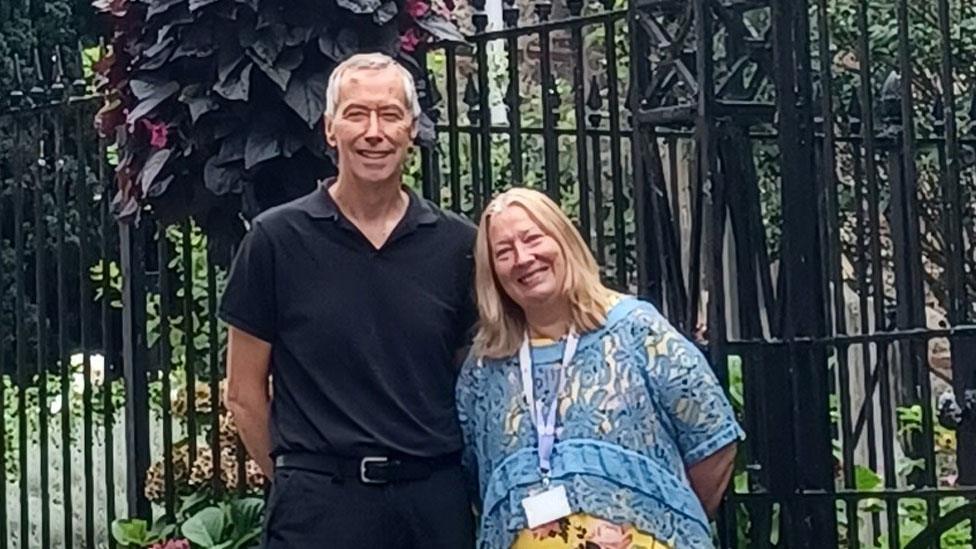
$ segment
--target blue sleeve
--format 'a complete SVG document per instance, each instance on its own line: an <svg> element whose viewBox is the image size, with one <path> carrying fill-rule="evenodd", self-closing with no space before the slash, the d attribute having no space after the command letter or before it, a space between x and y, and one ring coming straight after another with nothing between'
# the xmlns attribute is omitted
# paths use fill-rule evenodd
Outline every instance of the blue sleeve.
<svg viewBox="0 0 976 549"><path fill-rule="evenodd" d="M481 497L478 462L475 443L476 419L475 401L477 397L477 391L474 386L475 378L472 371L478 367L477 359L470 354L465 360L460 373L456 388L456 402L458 417L462 435L463 446L461 459L470 500L480 512L481 505Z"/></svg>
<svg viewBox="0 0 976 549"><path fill-rule="evenodd" d="M650 318L651 325L645 342L650 378L655 395L670 424L670 431L676 442L686 466L690 466L710 456L722 448L744 437L744 433L736 420L733 409L717 378L700 350L672 327L660 314L654 311Z"/></svg>

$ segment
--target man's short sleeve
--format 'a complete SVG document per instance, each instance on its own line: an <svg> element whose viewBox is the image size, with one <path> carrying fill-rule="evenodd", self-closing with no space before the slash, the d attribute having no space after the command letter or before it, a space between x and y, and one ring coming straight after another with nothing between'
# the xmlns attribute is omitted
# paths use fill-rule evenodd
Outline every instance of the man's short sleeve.
<svg viewBox="0 0 976 549"><path fill-rule="evenodd" d="M272 342L275 336L277 311L275 299L275 276L273 248L270 239L260 224L255 223L243 239L232 267L227 285L221 301L219 312L220 318L229 324L267 342Z"/></svg>

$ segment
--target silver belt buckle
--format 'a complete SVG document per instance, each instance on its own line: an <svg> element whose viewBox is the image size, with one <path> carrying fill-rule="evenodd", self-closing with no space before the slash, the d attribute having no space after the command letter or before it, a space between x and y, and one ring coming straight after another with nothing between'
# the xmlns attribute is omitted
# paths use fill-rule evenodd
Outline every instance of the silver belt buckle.
<svg viewBox="0 0 976 549"><path fill-rule="evenodd" d="M389 481L372 479L367 476L367 464L374 463L380 464L389 462L389 458L382 456L374 456L370 457L365 457L361 459L360 466L360 479L363 484L384 484Z"/></svg>

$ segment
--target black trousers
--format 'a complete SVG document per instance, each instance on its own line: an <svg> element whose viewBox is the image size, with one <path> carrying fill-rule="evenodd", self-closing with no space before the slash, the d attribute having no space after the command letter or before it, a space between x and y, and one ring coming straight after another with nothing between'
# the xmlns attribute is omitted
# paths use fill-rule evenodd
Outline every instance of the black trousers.
<svg viewBox="0 0 976 549"><path fill-rule="evenodd" d="M474 546L474 532L473 517L460 465L434 471L428 479L376 485L362 483L357 479L338 479L331 475L299 469L280 468L276 470L266 509L263 545L266 549L298 548L375 549L467 549Z"/></svg>

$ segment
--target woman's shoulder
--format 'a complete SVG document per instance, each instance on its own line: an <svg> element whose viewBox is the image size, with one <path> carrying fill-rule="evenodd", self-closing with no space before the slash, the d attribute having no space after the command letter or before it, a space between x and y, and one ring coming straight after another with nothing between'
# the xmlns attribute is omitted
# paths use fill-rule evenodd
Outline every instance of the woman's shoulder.
<svg viewBox="0 0 976 549"><path fill-rule="evenodd" d="M458 375L457 384L457 392L460 393L465 391L479 393L478 386L487 382L492 375L498 375L503 367L511 357L503 358L493 358L480 355L472 349L468 354L463 362Z"/></svg>
<svg viewBox="0 0 976 549"><path fill-rule="evenodd" d="M654 305L635 296L624 294L618 294L608 312L605 326L610 329L622 325L626 327L658 327L663 322L668 323Z"/></svg>

